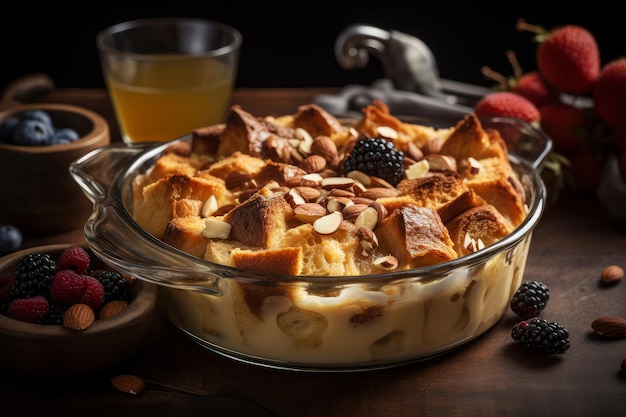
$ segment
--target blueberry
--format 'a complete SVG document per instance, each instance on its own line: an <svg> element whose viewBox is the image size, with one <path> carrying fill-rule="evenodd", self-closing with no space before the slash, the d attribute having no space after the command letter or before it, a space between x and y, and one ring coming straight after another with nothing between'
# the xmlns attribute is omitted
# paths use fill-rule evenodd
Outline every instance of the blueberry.
<svg viewBox="0 0 626 417"><path fill-rule="evenodd" d="M0 143L5 143L10 144L14 143L14 133L16 125L19 123L19 119L16 117L11 117L2 121L0 125Z"/></svg>
<svg viewBox="0 0 626 417"><path fill-rule="evenodd" d="M20 230L16 227L12 225L8 224L2 224L0 227L0 253L8 253L13 252L19 249L23 242L23 236Z"/></svg>
<svg viewBox="0 0 626 417"><path fill-rule="evenodd" d="M52 120L49 114L42 110L25 110L21 115L20 120L37 120L42 122L50 126L54 126Z"/></svg>
<svg viewBox="0 0 626 417"><path fill-rule="evenodd" d="M53 145L67 144L79 140L80 136L74 129L68 128L62 128L54 132L49 143Z"/></svg>
<svg viewBox="0 0 626 417"><path fill-rule="evenodd" d="M39 120L29 119L23 119L15 126L14 141L16 145L25 146L35 146L48 145L53 133L53 127Z"/></svg>

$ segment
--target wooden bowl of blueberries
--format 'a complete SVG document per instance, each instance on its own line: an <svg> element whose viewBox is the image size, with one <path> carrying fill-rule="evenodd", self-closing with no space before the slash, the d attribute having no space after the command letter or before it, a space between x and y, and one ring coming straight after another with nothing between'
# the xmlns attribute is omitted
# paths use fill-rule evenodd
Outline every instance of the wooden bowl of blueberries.
<svg viewBox="0 0 626 417"><path fill-rule="evenodd" d="M70 163L92 150L110 144L109 124L103 117L91 110L71 105L50 103L35 104L17 104L0 112L0 191L4 202L0 207L0 218L2 223L14 225L24 233L35 235L58 233L80 227L84 224L92 210L92 204L71 178L68 170Z"/></svg>
<svg viewBox="0 0 626 417"><path fill-rule="evenodd" d="M83 376L91 373L104 371L122 363L135 355L147 337L157 312L157 285L130 278L108 267L85 245L57 244L21 250L0 258L0 372L8 372L32 380L44 380Z"/></svg>

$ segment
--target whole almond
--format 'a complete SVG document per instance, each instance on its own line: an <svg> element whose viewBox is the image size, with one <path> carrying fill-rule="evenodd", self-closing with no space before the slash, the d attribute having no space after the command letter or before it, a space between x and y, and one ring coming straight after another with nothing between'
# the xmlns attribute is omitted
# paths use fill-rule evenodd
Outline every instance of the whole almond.
<svg viewBox="0 0 626 417"><path fill-rule="evenodd" d="M317 155L322 156L328 163L332 162L337 156L338 152L337 147L334 141L328 136L321 135L316 137L311 145L311 153Z"/></svg>
<svg viewBox="0 0 626 417"><path fill-rule="evenodd" d="M302 160L300 166L305 172L310 173L319 172L326 168L327 163L323 156L312 154Z"/></svg>
<svg viewBox="0 0 626 417"><path fill-rule="evenodd" d="M592 329L597 333L603 336L613 338L621 338L626 337L626 319L620 317L612 316L604 316L594 320L591 325Z"/></svg>
<svg viewBox="0 0 626 417"><path fill-rule="evenodd" d="M107 303L99 310L98 317L100 320L115 316L125 310L128 306L128 302L123 300L114 300Z"/></svg>
<svg viewBox="0 0 626 417"><path fill-rule="evenodd" d="M75 330L83 330L92 325L95 320L95 314L92 308L85 304L79 303L70 306L63 315L63 326Z"/></svg>
<svg viewBox="0 0 626 417"><path fill-rule="evenodd" d="M601 278L602 282L609 284L610 283L614 283L620 281L624 276L624 269L616 265L610 265L605 268L601 274Z"/></svg>
<svg viewBox="0 0 626 417"><path fill-rule="evenodd" d="M110 380L113 386L117 389L123 392L128 394L139 395L144 391L145 387L145 383L142 378L134 375L124 374L113 376Z"/></svg>

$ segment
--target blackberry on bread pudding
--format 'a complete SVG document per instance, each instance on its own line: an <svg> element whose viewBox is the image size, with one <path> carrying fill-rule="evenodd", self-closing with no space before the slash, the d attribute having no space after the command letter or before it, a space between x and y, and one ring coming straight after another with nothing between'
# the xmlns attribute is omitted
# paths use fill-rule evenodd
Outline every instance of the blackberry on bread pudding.
<svg viewBox="0 0 626 417"><path fill-rule="evenodd" d="M515 175L509 163L506 144L497 130L484 129L476 115L471 112L454 126L442 129L402 122L391 114L383 102L375 101L362 110L363 117L352 126L346 126L322 108L313 104L301 106L295 114L276 117L256 117L236 105L232 107L224 124L198 129L194 132L189 149L174 148L159 157L153 170L135 180L134 219L147 231L170 245L199 257L228 266L288 275L368 275L392 269L408 269L452 260L494 243L515 229L526 217L524 197L515 186Z"/></svg>

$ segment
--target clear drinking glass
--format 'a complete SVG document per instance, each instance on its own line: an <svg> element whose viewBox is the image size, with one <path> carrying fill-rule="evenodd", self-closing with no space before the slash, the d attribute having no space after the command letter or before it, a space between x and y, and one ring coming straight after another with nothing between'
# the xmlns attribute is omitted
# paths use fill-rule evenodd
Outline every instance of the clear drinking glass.
<svg viewBox="0 0 626 417"><path fill-rule="evenodd" d="M222 122L230 103L237 72L242 36L238 30L226 24L214 21L190 18L148 18L119 23L103 30L95 37L104 76L123 140L127 143L168 141L182 136L197 128Z"/></svg>

